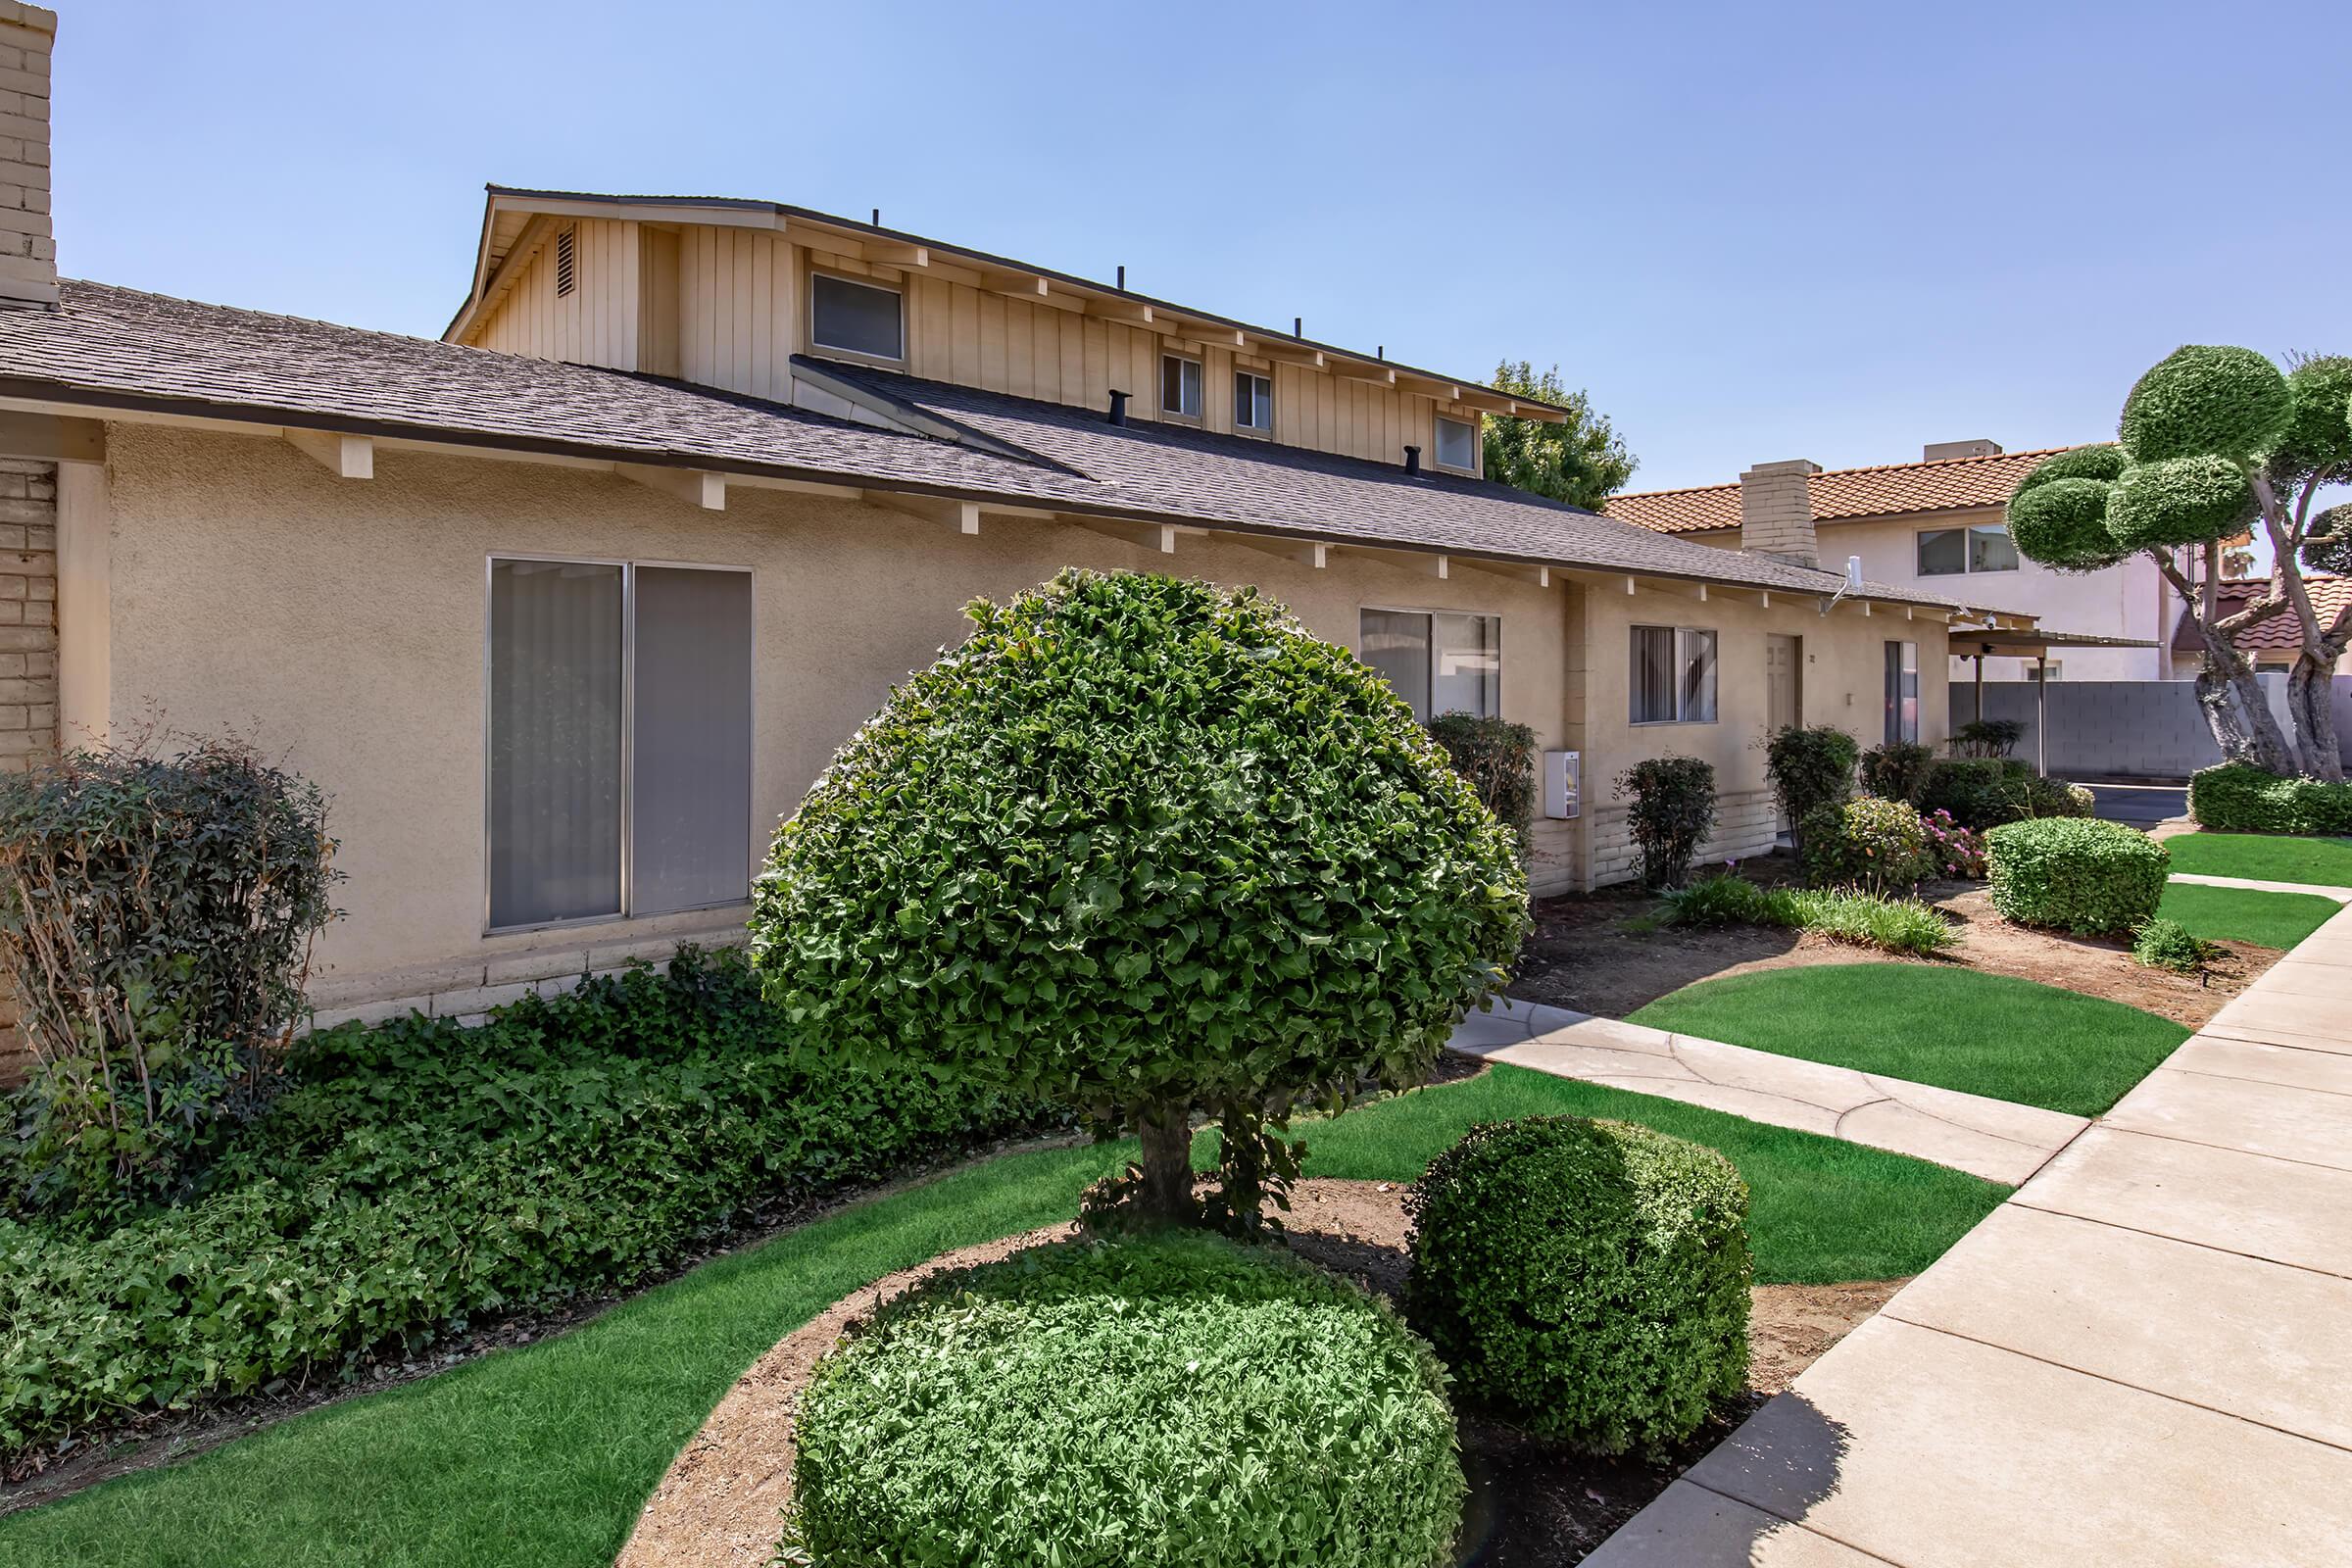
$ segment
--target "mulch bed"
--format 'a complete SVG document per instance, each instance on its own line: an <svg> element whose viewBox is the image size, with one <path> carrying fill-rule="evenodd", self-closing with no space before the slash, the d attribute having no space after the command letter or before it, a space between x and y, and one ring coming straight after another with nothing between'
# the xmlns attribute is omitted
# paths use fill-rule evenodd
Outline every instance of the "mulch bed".
<svg viewBox="0 0 2352 1568"><path fill-rule="evenodd" d="M1464 1527L1464 1568L1532 1568L1579 1562L1772 1394L1782 1389L1847 1331L1874 1312L1903 1282L1886 1281L1820 1287L1761 1286L1752 1295L1750 1390L1662 1462L1596 1459L1471 1412L1459 1421L1463 1462L1471 1487ZM816 1361L854 1321L933 1271L995 1259L1070 1232L1065 1225L946 1254L854 1294L769 1350L721 1401L658 1489L618 1560L618 1568L752 1568L768 1560L790 1492L793 1401ZM1409 1262L1403 1187L1393 1183L1308 1180L1296 1190L1287 1242L1303 1256L1393 1297L1400 1292Z"/></svg>
<svg viewBox="0 0 2352 1568"><path fill-rule="evenodd" d="M2247 943L2220 943L2224 955L2201 976L2184 976L2136 963L2125 943L2019 928L1997 917L1982 882L1930 882L1921 897L1957 923L1959 943L1947 956L1923 960L1838 943L1810 933L1736 926L1699 930L1647 926L1657 898L1631 886L1542 900L1508 991L1514 998L1620 1019L1660 997L1702 979L1782 967L1870 962L1953 964L2021 978L2118 1002L2198 1029L2281 955ZM1786 852L1742 862L1740 873L1768 885L1795 881L1795 866Z"/></svg>

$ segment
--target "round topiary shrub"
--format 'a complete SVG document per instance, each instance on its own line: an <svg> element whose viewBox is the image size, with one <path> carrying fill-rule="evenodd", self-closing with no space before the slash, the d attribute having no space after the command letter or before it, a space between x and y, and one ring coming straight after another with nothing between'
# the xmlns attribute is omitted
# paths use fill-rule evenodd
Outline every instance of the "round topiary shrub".
<svg viewBox="0 0 2352 1568"><path fill-rule="evenodd" d="M2293 415L2270 461L2274 472L2298 473L2333 468L2352 462L2352 357L2336 355L2312 357L2288 371L2286 378L2293 401Z"/></svg>
<svg viewBox="0 0 2352 1568"><path fill-rule="evenodd" d="M1714 1401L1739 1394L1745 1382L1751 1263L1745 1230L1748 1191L1732 1162L1710 1149L1627 1123L1545 1116L1479 1127L1434 1161L1408 1200L1414 1224L1407 1314L1452 1370L1456 1390L1533 1432L1609 1454L1669 1445L1696 1430Z"/></svg>
<svg viewBox="0 0 2352 1568"><path fill-rule="evenodd" d="M2015 493L2021 496L2034 488L2060 480L2088 480L2112 483L2131 466L2131 457L2119 444L2107 443L2073 448L2055 454L2031 470L2019 481Z"/></svg>
<svg viewBox="0 0 2352 1568"><path fill-rule="evenodd" d="M935 1279L891 1302L818 1364L801 1401L788 1544L823 1564L954 1564L971 1568L1350 1563L1377 1568L1432 1568L1450 1562L1465 1490L1442 1366L1383 1301L1292 1258L1193 1232L1143 1241L1063 1243Z"/></svg>
<svg viewBox="0 0 2352 1568"><path fill-rule="evenodd" d="M2284 374L2266 357L2243 347L2191 345L2181 347L2146 371L2128 396L2118 424L2121 443L2140 465L2197 456L2243 460L2262 454L2285 431L2293 415L2293 395Z"/></svg>
<svg viewBox="0 0 2352 1568"><path fill-rule="evenodd" d="M1819 811L1802 826L1802 861L1808 883L1817 887L1856 887L1882 894L1912 889L1931 871L1926 831L1920 811L1906 802L1866 796Z"/></svg>
<svg viewBox="0 0 2352 1568"><path fill-rule="evenodd" d="M2132 469L2108 491L2106 526L2126 552L2201 543L2231 531L2249 514L2254 502L2251 484L2242 466L2229 459L2206 456L2193 456L2141 465Z"/></svg>
<svg viewBox="0 0 2352 1568"><path fill-rule="evenodd" d="M972 637L909 679L843 749L780 832L754 894L753 960L808 1052L893 1058L1074 1109L1100 1130L1141 1133L1140 1208L1157 1218L1192 1219L1191 1115L1279 1118L1305 1100L1336 1106L1366 1084L1404 1088L1424 1078L1459 1018L1502 981L1530 916L1515 841L1380 675L1254 591L1158 575L1069 570L1004 606L974 602Z"/></svg>
<svg viewBox="0 0 2352 1568"><path fill-rule="evenodd" d="M2108 526L2110 483L2092 478L2061 478L2028 489L2021 487L2008 507L2008 524L2017 549L2033 561L2063 570L2090 571L2114 564L2129 553Z"/></svg>
<svg viewBox="0 0 2352 1568"><path fill-rule="evenodd" d="M2047 817L2002 824L1985 835L1993 906L2003 917L2018 923L2091 935L2129 932L2155 916L2169 874L2169 851L2145 834L2121 824L2092 818Z"/></svg>

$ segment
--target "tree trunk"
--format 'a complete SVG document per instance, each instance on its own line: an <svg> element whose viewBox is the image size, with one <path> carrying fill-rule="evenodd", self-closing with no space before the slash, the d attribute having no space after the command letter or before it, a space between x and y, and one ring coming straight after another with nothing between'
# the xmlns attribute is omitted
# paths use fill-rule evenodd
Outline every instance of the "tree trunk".
<svg viewBox="0 0 2352 1568"><path fill-rule="evenodd" d="M2316 658L2308 651L2300 657L2290 676L2288 688L2290 714L2294 720L2304 772L2310 776L2332 782L2342 782L2344 774L2332 710L2332 659Z"/></svg>
<svg viewBox="0 0 2352 1568"><path fill-rule="evenodd" d="M1193 1219L1190 1108L1181 1104L1165 1104L1150 1108L1139 1119L1142 1184L1137 1200L1139 1210L1149 1220L1181 1225Z"/></svg>
<svg viewBox="0 0 2352 1568"><path fill-rule="evenodd" d="M2284 777L2297 773L2293 752L2269 708L2253 669L2230 644L2230 639L2210 625L2199 624L2198 631L2205 644L2205 672L2199 676L2199 697L2215 734L2227 756ZM2233 699L2242 731L2242 756L2231 751L2231 740L2220 721L2215 701L2223 695L2207 685L2210 676L2216 684L2227 683L2227 696Z"/></svg>

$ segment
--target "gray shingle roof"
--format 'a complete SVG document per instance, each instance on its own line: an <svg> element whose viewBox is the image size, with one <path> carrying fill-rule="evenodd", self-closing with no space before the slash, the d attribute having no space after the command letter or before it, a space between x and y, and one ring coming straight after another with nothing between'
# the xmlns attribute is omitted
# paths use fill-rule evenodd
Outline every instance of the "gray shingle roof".
<svg viewBox="0 0 2352 1568"><path fill-rule="evenodd" d="M116 409L193 413L271 424L404 434L748 473L771 473L1112 515L1232 526L1318 538L1821 594L1836 592L1839 575L1691 543L1494 484L1440 475L1409 479L1396 466L1160 424L1110 425L1095 412L826 363L825 373L855 381L879 397L1035 454L1035 463L682 383L69 280L61 310L0 311L0 394ZM1952 608L1950 599L1872 584L1870 597Z"/></svg>

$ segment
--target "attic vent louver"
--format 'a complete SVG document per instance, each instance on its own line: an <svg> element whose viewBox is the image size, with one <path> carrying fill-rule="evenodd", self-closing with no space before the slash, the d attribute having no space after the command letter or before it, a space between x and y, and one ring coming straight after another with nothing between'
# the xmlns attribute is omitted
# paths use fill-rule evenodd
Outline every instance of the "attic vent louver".
<svg viewBox="0 0 2352 1568"><path fill-rule="evenodd" d="M568 297L574 290L576 283L576 229L566 227L556 236L555 251L556 293L559 298Z"/></svg>

